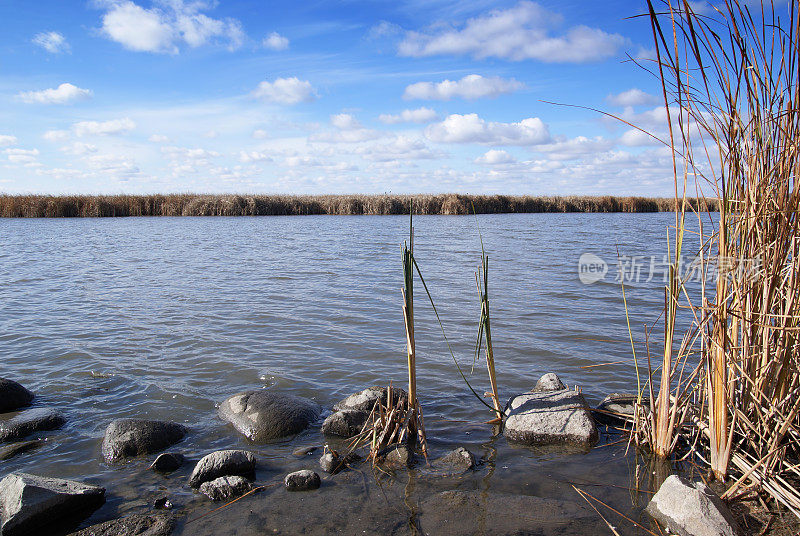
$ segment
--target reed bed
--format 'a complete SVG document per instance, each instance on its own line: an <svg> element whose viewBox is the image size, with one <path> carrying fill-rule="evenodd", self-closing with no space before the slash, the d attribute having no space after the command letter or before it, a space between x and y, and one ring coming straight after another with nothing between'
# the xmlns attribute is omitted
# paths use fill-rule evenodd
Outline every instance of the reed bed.
<svg viewBox="0 0 800 536"><path fill-rule="evenodd" d="M92 196L0 195L0 217L11 218L111 217L146 216L251 216L282 215L392 215L407 214L412 200L417 214L466 215L474 211L481 214L504 213L653 212L667 212L673 210L674 201L666 198L595 196L540 197L522 196L442 194L438 195L332 195L310 196L276 195L206 195L185 193L165 195L104 195ZM688 199L688 203L699 211L717 210L717 202L711 199Z"/></svg>
<svg viewBox="0 0 800 536"><path fill-rule="evenodd" d="M636 423L639 439L661 457L691 456L705 464L719 481L729 481L726 499L764 492L800 517L800 291L800 186L798 182L800 131L800 17L796 3L763 3L752 10L734 0L725 0L713 15L697 15L688 1L648 3L657 56L654 70L662 82L665 107L669 107L669 140L675 159L675 225L669 246L671 256L678 260L684 247L687 218L698 218L701 248L696 252L702 283L698 292L673 270L665 289L663 354L648 358L651 413L642 408ZM699 213L686 196L688 191L720 200L718 220ZM685 314L691 325L684 333L676 333L676 314Z"/></svg>

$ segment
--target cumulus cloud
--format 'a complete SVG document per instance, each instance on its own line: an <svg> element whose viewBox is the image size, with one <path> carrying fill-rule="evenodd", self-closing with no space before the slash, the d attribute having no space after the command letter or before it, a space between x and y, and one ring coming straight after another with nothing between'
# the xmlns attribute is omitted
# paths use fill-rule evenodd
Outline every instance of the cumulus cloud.
<svg viewBox="0 0 800 536"><path fill-rule="evenodd" d="M545 62L566 62L579 63L604 60L615 55L626 42L625 38L618 34L610 34L598 29L580 25L569 28L562 34L554 36L553 32L562 21L562 17L530 1L524 1L509 9L495 9L486 14L468 20L462 24L443 28L439 26L429 32L407 32L398 49L399 55L415 57L438 55L470 55L478 59L493 57L517 61L533 59Z"/></svg>
<svg viewBox="0 0 800 536"><path fill-rule="evenodd" d="M94 153L98 151L98 147L94 145L76 141L70 145L62 147L60 150L68 154L77 155L84 155Z"/></svg>
<svg viewBox="0 0 800 536"><path fill-rule="evenodd" d="M164 135L154 134L147 139L151 142L163 144L164 143L169 143L171 139Z"/></svg>
<svg viewBox="0 0 800 536"><path fill-rule="evenodd" d="M315 91L310 82L300 80L296 77L289 78L278 78L274 82L262 81L252 93L254 97L270 102L282 104L292 105L313 100L316 96Z"/></svg>
<svg viewBox="0 0 800 536"><path fill-rule="evenodd" d="M252 136L255 139L265 139L269 138L269 134L266 130L262 129L257 129L253 131Z"/></svg>
<svg viewBox="0 0 800 536"><path fill-rule="evenodd" d="M16 97L23 102L34 104L65 104L79 100L84 100L92 97L92 91L87 89L80 88L70 83L62 83L57 88L53 88L36 91L19 92Z"/></svg>
<svg viewBox="0 0 800 536"><path fill-rule="evenodd" d="M0 147L4 146L15 145L18 141L16 137L11 135L0 135Z"/></svg>
<svg viewBox="0 0 800 536"><path fill-rule="evenodd" d="M112 0L108 3L108 8L102 17L102 34L132 51L177 54L181 43L194 48L213 42L225 42L230 50L238 48L244 40L245 35L240 22L231 18L215 19L201 12L211 7L209 3L199 1L185 2L181 0L161 0L156 7L146 9L129 0Z"/></svg>
<svg viewBox="0 0 800 536"><path fill-rule="evenodd" d="M516 161L513 156L504 150L491 149L481 156L475 159L474 163L481 164L494 165L515 163Z"/></svg>
<svg viewBox="0 0 800 536"><path fill-rule="evenodd" d="M409 138L404 136L399 136L387 144L380 144L367 147L359 147L354 153L361 155L364 159L376 162L391 162L399 160L407 161L412 160L433 159L441 157L442 155L430 149L422 140Z"/></svg>
<svg viewBox="0 0 800 536"><path fill-rule="evenodd" d="M267 162L271 162L272 159L267 153L258 151L240 151L239 155L239 159L242 163Z"/></svg>
<svg viewBox="0 0 800 536"><path fill-rule="evenodd" d="M215 151L211 151L201 148L190 148L174 146L161 147L162 153L168 158L174 160L185 160L206 161L211 158L221 157L220 153Z"/></svg>
<svg viewBox="0 0 800 536"><path fill-rule="evenodd" d="M47 51L54 54L65 53L70 51L70 47L64 36L60 32L51 31L36 34L32 40L33 43Z"/></svg>
<svg viewBox="0 0 800 536"><path fill-rule="evenodd" d="M363 128L359 121L353 116L351 114L341 113L342 114L331 115L331 124L335 127L342 130L354 130Z"/></svg>
<svg viewBox="0 0 800 536"><path fill-rule="evenodd" d="M538 118L528 118L516 123L488 122L474 114L453 114L447 117L444 121L430 125L425 129L425 134L431 141L443 143L474 143L494 145L509 145L526 146L546 143L551 139L547 125Z"/></svg>
<svg viewBox="0 0 800 536"><path fill-rule="evenodd" d="M103 122L89 121L78 122L73 125L73 130L78 137L93 136L103 136L124 134L136 128L136 123L129 118L122 118L124 119L111 120Z"/></svg>
<svg viewBox="0 0 800 536"><path fill-rule="evenodd" d="M596 154L601 152L610 150L614 145L613 141L606 139L601 136L590 138L583 136L579 136L571 139L558 139L552 143L540 145L536 147L536 151L546 153L551 160L570 160L580 158L589 154Z"/></svg>
<svg viewBox="0 0 800 536"><path fill-rule="evenodd" d="M505 79L498 77L485 77L475 74L470 74L457 81L445 80L438 83L420 82L407 86L403 95L403 99L447 100L456 97L472 100L485 97L494 98L502 94L508 94L524 87L525 85L513 79Z"/></svg>
<svg viewBox="0 0 800 536"><path fill-rule="evenodd" d="M417 109L411 110L407 109L396 115L390 114L381 114L378 118L380 121L386 124L411 123L416 123L421 124L430 122L439 119L438 115L433 109L422 107Z"/></svg>
<svg viewBox="0 0 800 536"><path fill-rule="evenodd" d="M70 132L66 130L50 130L43 133L43 138L48 141L53 142L63 141L69 139L70 135Z"/></svg>
<svg viewBox="0 0 800 536"><path fill-rule="evenodd" d="M289 46L289 39L283 36L276 32L273 32L263 39L262 45L266 48L276 51L281 51L287 49Z"/></svg>
<svg viewBox="0 0 800 536"><path fill-rule="evenodd" d="M37 157L40 153L38 149L33 149L29 150L16 148L4 149L4 152L7 156L8 161L14 164L20 164L24 165L35 164L37 163Z"/></svg>
<svg viewBox="0 0 800 536"><path fill-rule="evenodd" d="M609 103L617 106L628 107L657 104L659 99L656 97L637 88L632 88L632 89L616 94L608 95L606 99Z"/></svg>

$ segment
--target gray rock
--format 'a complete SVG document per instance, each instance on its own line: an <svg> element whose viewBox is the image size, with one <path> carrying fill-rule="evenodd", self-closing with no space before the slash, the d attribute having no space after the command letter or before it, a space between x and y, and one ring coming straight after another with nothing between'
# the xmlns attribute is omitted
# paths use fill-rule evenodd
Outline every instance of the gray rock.
<svg viewBox="0 0 800 536"><path fill-rule="evenodd" d="M458 447L443 457L437 460L434 465L438 468L453 473L463 473L475 468L475 457L470 451L462 447Z"/></svg>
<svg viewBox="0 0 800 536"><path fill-rule="evenodd" d="M167 514L148 515L144 514L134 514L125 517L96 524L79 531L70 534L69 536L169 536L175 528L175 518Z"/></svg>
<svg viewBox="0 0 800 536"><path fill-rule="evenodd" d="M18 383L12 380L4 378L0 378L0 413L4 413L16 410L30 405L34 397L34 395L24 387Z"/></svg>
<svg viewBox="0 0 800 536"><path fill-rule="evenodd" d="M386 400L387 387L373 386L351 395L335 404L333 408L335 411L350 410L371 412L374 407L376 402L380 400L385 404ZM408 394L404 390L392 387L392 396L393 400L400 398L407 398Z"/></svg>
<svg viewBox="0 0 800 536"><path fill-rule="evenodd" d="M349 438L358 435L363 429L369 417L369 413L365 411L353 410L339 410L327 417L323 423L322 430L322 434Z"/></svg>
<svg viewBox="0 0 800 536"><path fill-rule="evenodd" d="M557 391L542 391L523 394L512 398L507 406L504 433L508 440L533 445L542 445L566 443L576 444L590 449L597 442L598 432L593 418L583 396L575 391L565 389Z"/></svg>
<svg viewBox="0 0 800 536"><path fill-rule="evenodd" d="M566 387L555 373L549 373L542 376L538 381L532 392L553 391L566 389Z"/></svg>
<svg viewBox="0 0 800 536"><path fill-rule="evenodd" d="M382 460L384 464L397 467L410 467L413 462L413 452L406 444L394 444L385 448L377 454L377 458Z"/></svg>
<svg viewBox="0 0 800 536"><path fill-rule="evenodd" d="M637 397L636 395L612 393L603 400L598 406L594 412L595 417L597 421L606 424L612 424L628 422L633 419ZM645 410L649 412L649 400L642 398L642 405L645 406Z"/></svg>
<svg viewBox="0 0 800 536"><path fill-rule="evenodd" d="M103 504L106 489L73 481L41 477L23 473L12 473L0 481L0 533L4 536L26 535L44 531L53 532L63 528L65 524L81 519Z"/></svg>
<svg viewBox="0 0 800 536"><path fill-rule="evenodd" d="M167 473L172 472L180 468L184 464L185 460L184 454L168 452L169 453L163 453L158 456L151 465L149 468L158 472Z"/></svg>
<svg viewBox="0 0 800 536"><path fill-rule="evenodd" d="M305 430L319 416L320 407L311 400L293 395L276 393L268 390L243 392L233 396L224 401L219 408L219 414L222 419L230 423L241 433L250 440L261 442L293 435Z"/></svg>
<svg viewBox="0 0 800 536"><path fill-rule="evenodd" d="M109 463L127 458L156 453L182 440L188 431L185 427L177 423L136 419L119 419L110 423L106 430L102 446L102 454Z"/></svg>
<svg viewBox="0 0 800 536"><path fill-rule="evenodd" d="M321 486L321 481L320 477L317 473L310 470L301 470L288 474L285 478L284 482L285 486L288 491L305 491L317 489Z"/></svg>
<svg viewBox="0 0 800 536"><path fill-rule="evenodd" d="M241 496L253 489L251 483L241 476L222 476L211 481L205 482L200 486L199 491L214 501L230 500Z"/></svg>
<svg viewBox="0 0 800 536"><path fill-rule="evenodd" d="M356 463L362 459L362 457L354 452L343 456L333 451L328 451L321 456L319 462L322 469L326 472L331 474L335 474L345 469L350 465Z"/></svg>
<svg viewBox="0 0 800 536"><path fill-rule="evenodd" d="M66 419L62 413L57 410L50 408L35 408L24 411L8 420L0 421L0 442L10 441L24 438L36 432L43 431L56 430L65 424Z"/></svg>
<svg viewBox="0 0 800 536"><path fill-rule="evenodd" d="M196 465L189 479L189 486L196 488L205 482L213 480L223 476L235 476L233 475L253 477L256 466L256 460L255 455L251 452L240 450L224 450L211 453L202 458Z"/></svg>
<svg viewBox="0 0 800 536"><path fill-rule="evenodd" d="M739 529L731 513L719 497L702 482L689 482L676 475L671 475L663 483L646 508L647 512L658 521L664 524L673 532L681 536L738 536Z"/></svg>
<svg viewBox="0 0 800 536"><path fill-rule="evenodd" d="M304 447L300 447L294 450L292 454L297 457L304 457L314 453L314 452L320 448L319 446L308 446Z"/></svg>
<svg viewBox="0 0 800 536"><path fill-rule="evenodd" d="M31 440L27 441L24 441L12 443L0 449L0 461L7 460L12 458L17 455L34 450L42 445L44 441L38 440Z"/></svg>

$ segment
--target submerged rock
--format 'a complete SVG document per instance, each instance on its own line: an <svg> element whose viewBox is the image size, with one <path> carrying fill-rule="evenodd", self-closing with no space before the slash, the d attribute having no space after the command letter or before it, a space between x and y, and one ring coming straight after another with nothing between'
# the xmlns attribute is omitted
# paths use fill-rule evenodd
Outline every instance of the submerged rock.
<svg viewBox="0 0 800 536"><path fill-rule="evenodd" d="M31 440L27 441L22 441L10 444L0 449L0 461L8 460L17 455L39 448L44 442L40 440Z"/></svg>
<svg viewBox="0 0 800 536"><path fill-rule="evenodd" d="M321 430L323 434L349 438L358 435L363 429L369 417L370 413L365 411L355 410L339 410L327 417L323 423Z"/></svg>
<svg viewBox="0 0 800 536"><path fill-rule="evenodd" d="M312 454L321 447L317 446L307 446L305 447L300 447L294 450L292 454L297 457L304 457Z"/></svg>
<svg viewBox="0 0 800 536"><path fill-rule="evenodd" d="M541 376L533 390L533 392L551 391L561 390L566 389L566 387L555 373L548 373Z"/></svg>
<svg viewBox="0 0 800 536"><path fill-rule="evenodd" d="M388 389L387 387L373 386L351 395L335 404L333 408L336 411L351 410L367 412L369 414L379 400L385 404L387 400L386 396ZM407 398L407 392L398 388L392 388L392 397L394 401L400 398Z"/></svg>
<svg viewBox="0 0 800 536"><path fill-rule="evenodd" d="M505 422L504 433L509 440L532 445L543 445L563 443L571 443L590 448L597 442L598 434L596 426L584 397L578 392L566 389L556 390L536 390L517 396L510 400L505 411L507 417ZM545 382L539 381L553 387L557 383L550 380Z"/></svg>
<svg viewBox="0 0 800 536"><path fill-rule="evenodd" d="M34 395L24 387L18 383L12 380L4 378L0 378L0 413L4 413L13 411L23 407L29 406L33 400Z"/></svg>
<svg viewBox="0 0 800 536"><path fill-rule="evenodd" d="M199 487L202 483L216 479L223 476L244 476L253 477L256 466L256 460L255 455L251 452L240 450L224 450L211 453L202 458L196 465L189 479L189 485L195 488Z"/></svg>
<svg viewBox="0 0 800 536"><path fill-rule="evenodd" d="M100 523L70 534L69 536L169 536L175 528L175 518L167 514L148 515L144 514L135 514L125 517Z"/></svg>
<svg viewBox="0 0 800 536"><path fill-rule="evenodd" d="M219 414L222 419L230 423L241 433L250 440L259 442L271 440L296 434L304 430L319 416L320 408L317 404L308 399L294 395L277 393L267 390L243 392L233 396L224 401L219 408Z"/></svg>
<svg viewBox="0 0 800 536"><path fill-rule="evenodd" d="M320 488L321 482L320 476L315 472L310 470L301 470L288 474L285 478L284 482L285 486L288 491L306 491Z"/></svg>
<svg viewBox="0 0 800 536"><path fill-rule="evenodd" d="M4 478L0 483L0 531L3 536L13 536L33 534L39 532L56 532L68 524L84 518L104 502L105 489L69 480L41 477L24 473L13 473Z"/></svg>
<svg viewBox="0 0 800 536"><path fill-rule="evenodd" d="M185 427L177 423L137 419L119 419L110 423L106 430L102 446L102 454L108 462L112 462L127 458L156 453L182 440L188 431Z"/></svg>
<svg viewBox="0 0 800 536"><path fill-rule="evenodd" d="M446 471L450 473L464 473L471 470L475 467L475 457L470 451L462 447L458 447L446 455L434 462L434 466L438 469Z"/></svg>
<svg viewBox="0 0 800 536"><path fill-rule="evenodd" d="M23 412L6 421L0 421L0 442L2 442L20 439L39 431L44 431L55 430L65 425L66 419L62 413L57 410L50 408L33 408Z"/></svg>
<svg viewBox="0 0 800 536"><path fill-rule="evenodd" d="M610 424L623 423L633 419L637 397L636 395L612 393L603 400L598 406L594 412L595 417L597 421L606 424ZM649 411L649 402L643 398L642 403Z"/></svg>
<svg viewBox="0 0 800 536"><path fill-rule="evenodd" d="M154 461L149 468L158 472L167 473L172 472L180 468L185 463L185 456L179 453L161 453Z"/></svg>
<svg viewBox="0 0 800 536"><path fill-rule="evenodd" d="M214 501L231 500L241 496L253 489L251 483L246 479L240 476L232 475L234 476L222 476L210 481L205 482L199 486L199 491Z"/></svg>
<svg viewBox="0 0 800 536"><path fill-rule="evenodd" d="M673 532L681 536L736 536L740 533L737 524L729 510L718 496L702 482L690 482L675 475L671 475L663 483L646 508L647 512L658 521L664 524Z"/></svg>
<svg viewBox="0 0 800 536"><path fill-rule="evenodd" d="M382 461L383 464L396 467L410 467L413 462L413 451L405 444L393 444L383 449L377 453L377 458Z"/></svg>
<svg viewBox="0 0 800 536"><path fill-rule="evenodd" d="M350 465L356 463L363 458L355 452L342 456L334 451L328 451L321 456L319 462L322 469L326 472L331 474L335 474L345 469Z"/></svg>

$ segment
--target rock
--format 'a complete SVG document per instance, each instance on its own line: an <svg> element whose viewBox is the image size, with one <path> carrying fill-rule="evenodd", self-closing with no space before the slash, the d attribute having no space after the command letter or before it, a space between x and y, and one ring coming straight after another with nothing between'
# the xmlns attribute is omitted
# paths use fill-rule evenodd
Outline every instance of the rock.
<svg viewBox="0 0 800 536"><path fill-rule="evenodd" d="M555 391L540 391L523 394L512 398L507 406L504 433L508 440L533 445L541 445L571 443L590 448L597 442L598 432L594 421L584 398L580 393L566 389Z"/></svg>
<svg viewBox="0 0 800 536"><path fill-rule="evenodd" d="M0 461L7 460L19 454L31 451L41 446L44 442L40 440L30 440L28 441L23 441L10 444L0 449Z"/></svg>
<svg viewBox="0 0 800 536"><path fill-rule="evenodd" d="M30 405L34 397L34 395L24 387L18 383L12 380L4 378L0 378L0 413L4 413L16 410Z"/></svg>
<svg viewBox="0 0 800 536"><path fill-rule="evenodd" d="M67 524L83 518L104 503L105 489L73 481L35 476L24 473L12 473L0 481L0 534L7 536L27 535L40 531L55 532Z"/></svg>
<svg viewBox="0 0 800 536"><path fill-rule="evenodd" d="M321 447L318 446L308 446L304 447L300 447L294 450L292 454L297 457L304 457L309 455L313 453Z"/></svg>
<svg viewBox="0 0 800 536"><path fill-rule="evenodd" d="M321 481L320 477L317 473L310 470L301 470L288 474L285 478L284 482L285 486L288 491L305 491L317 489L321 486Z"/></svg>
<svg viewBox="0 0 800 536"><path fill-rule="evenodd" d="M241 393L233 396L224 401L219 408L219 414L222 419L230 423L241 433L250 440L259 442L271 440L296 434L307 428L319 415L320 409L317 404L308 399L288 394L281 394L266 390Z"/></svg>
<svg viewBox="0 0 800 536"><path fill-rule="evenodd" d="M256 459L254 454L250 452L242 450L224 450L211 453L202 458L196 465L189 479L189 486L196 488L205 482L213 480L223 476L235 476L233 475L253 477L256 466Z"/></svg>
<svg viewBox="0 0 800 536"><path fill-rule="evenodd" d="M357 435L363 430L364 426L368 419L370 414L366 411L352 410L339 410L327 417L323 423L322 430L322 434L349 438Z"/></svg>
<svg viewBox="0 0 800 536"><path fill-rule="evenodd" d="M335 404L333 408L336 411L348 410L363 411L370 413L374 407L376 402L380 399L385 405L386 399L387 387L373 386L351 395ZM392 394L393 400L400 398L407 398L407 392L398 388L392 388Z"/></svg>
<svg viewBox="0 0 800 536"><path fill-rule="evenodd" d="M322 455L319 461L321 467L326 473L335 474L347 468L348 465L356 463L362 459L362 457L354 452L344 456L344 457L333 451L328 451Z"/></svg>
<svg viewBox="0 0 800 536"><path fill-rule="evenodd" d="M62 413L57 410L49 408L35 408L24 411L10 419L5 421L0 421L0 442L10 441L23 438L36 432L54 430L63 426L66 420Z"/></svg>
<svg viewBox="0 0 800 536"><path fill-rule="evenodd" d="M735 536L739 534L739 529L731 513L719 497L702 482L690 482L676 475L671 475L663 483L646 508L647 512L658 521L664 524L673 532L681 536Z"/></svg>
<svg viewBox="0 0 800 536"><path fill-rule="evenodd" d="M549 373L542 376L538 381L532 392L554 391L566 389L566 387L555 373Z"/></svg>
<svg viewBox="0 0 800 536"><path fill-rule="evenodd" d="M185 461L185 457L179 453L161 453L154 461L149 468L158 472L167 473L175 471L183 465Z"/></svg>
<svg viewBox="0 0 800 536"><path fill-rule="evenodd" d="M119 419L110 423L106 430L102 446L102 452L107 462L113 462L126 458L155 453L182 440L188 431L185 427L177 423L136 419Z"/></svg>
<svg viewBox="0 0 800 536"><path fill-rule="evenodd" d="M153 508L160 510L169 510L173 508L173 504L166 495L158 498L153 501Z"/></svg>
<svg viewBox="0 0 800 536"><path fill-rule="evenodd" d="M97 524L71 534L68 536L169 536L175 528L175 518L167 514L146 515L142 514L134 514L129 516Z"/></svg>
<svg viewBox="0 0 800 536"><path fill-rule="evenodd" d="M251 483L241 476L222 476L213 480L202 483L199 488L200 492L207 496L213 501L230 500L241 496L253 489Z"/></svg>
<svg viewBox="0 0 800 536"><path fill-rule="evenodd" d="M395 444L389 446L377 453L377 458L383 460L383 463L393 466L404 467L410 467L413 462L413 452L406 444Z"/></svg>
<svg viewBox="0 0 800 536"><path fill-rule="evenodd" d="M434 465L438 468L447 470L454 473L463 473L475 468L475 457L470 451L462 447L458 447L443 457L437 460Z"/></svg>
<svg viewBox="0 0 800 536"><path fill-rule="evenodd" d="M635 406L637 399L636 395L612 393L603 400L593 412L597 421L606 424L612 424L623 423L633 419ZM642 404L648 412L649 400L642 398Z"/></svg>

